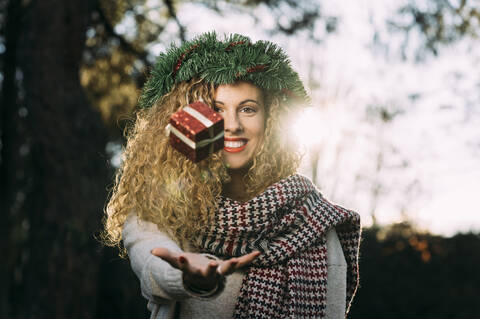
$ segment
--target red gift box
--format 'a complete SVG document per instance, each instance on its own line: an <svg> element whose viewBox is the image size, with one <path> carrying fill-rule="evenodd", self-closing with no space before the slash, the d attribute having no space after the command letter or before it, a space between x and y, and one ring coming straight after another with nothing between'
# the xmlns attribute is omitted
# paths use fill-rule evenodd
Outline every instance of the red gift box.
<svg viewBox="0 0 480 319"><path fill-rule="evenodd" d="M202 102L194 102L173 114L167 127L170 143L173 147L186 156L193 162L198 162L224 147L224 122L222 116Z"/></svg>

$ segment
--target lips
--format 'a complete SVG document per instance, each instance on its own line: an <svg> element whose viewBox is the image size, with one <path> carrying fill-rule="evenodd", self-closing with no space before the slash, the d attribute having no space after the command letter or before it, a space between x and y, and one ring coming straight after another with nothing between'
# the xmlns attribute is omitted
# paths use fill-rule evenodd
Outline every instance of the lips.
<svg viewBox="0 0 480 319"><path fill-rule="evenodd" d="M248 142L248 139L242 138L225 138L224 143L224 150L227 152L232 153L236 153L241 151L244 150Z"/></svg>

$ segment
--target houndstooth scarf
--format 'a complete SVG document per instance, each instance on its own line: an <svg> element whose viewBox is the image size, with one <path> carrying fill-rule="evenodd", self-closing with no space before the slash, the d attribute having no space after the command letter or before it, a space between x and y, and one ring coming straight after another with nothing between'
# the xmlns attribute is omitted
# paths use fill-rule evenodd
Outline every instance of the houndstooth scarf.
<svg viewBox="0 0 480 319"><path fill-rule="evenodd" d="M255 260L245 275L235 309L234 318L324 318L326 305L327 256L325 235L328 230L335 226L347 263L347 312L358 285L358 253L360 234L359 215L325 200L306 176L293 175L269 187L261 194L247 202L242 203L223 197L219 203L219 209L209 230L201 240L201 248L212 254L225 257L240 256L255 250L261 251L261 255Z"/></svg>

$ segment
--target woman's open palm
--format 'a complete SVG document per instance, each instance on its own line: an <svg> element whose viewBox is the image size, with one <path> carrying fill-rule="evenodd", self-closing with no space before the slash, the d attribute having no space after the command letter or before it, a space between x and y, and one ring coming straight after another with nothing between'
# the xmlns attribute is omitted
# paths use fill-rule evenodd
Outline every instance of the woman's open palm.
<svg viewBox="0 0 480 319"><path fill-rule="evenodd" d="M208 291L212 290L216 287L223 276L227 276L231 274L235 271L249 265L261 253L257 251L239 257L235 257L225 260L214 260L203 254L183 252L182 253L174 252L166 248L159 247L153 249L151 253L169 263L173 267L182 271L184 276L184 281L188 286L197 288Z"/></svg>

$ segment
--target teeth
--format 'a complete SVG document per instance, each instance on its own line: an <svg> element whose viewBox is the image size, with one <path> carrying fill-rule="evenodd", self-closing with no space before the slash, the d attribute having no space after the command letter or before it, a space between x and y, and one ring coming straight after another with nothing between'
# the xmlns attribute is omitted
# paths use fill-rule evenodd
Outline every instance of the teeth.
<svg viewBox="0 0 480 319"><path fill-rule="evenodd" d="M246 144L246 141L224 141L224 146L228 148L237 148L241 147Z"/></svg>

